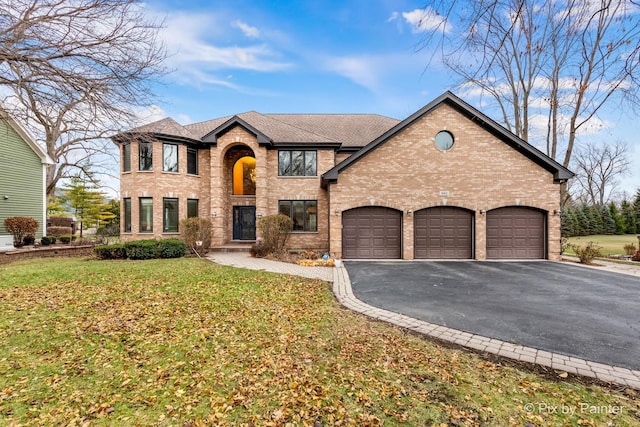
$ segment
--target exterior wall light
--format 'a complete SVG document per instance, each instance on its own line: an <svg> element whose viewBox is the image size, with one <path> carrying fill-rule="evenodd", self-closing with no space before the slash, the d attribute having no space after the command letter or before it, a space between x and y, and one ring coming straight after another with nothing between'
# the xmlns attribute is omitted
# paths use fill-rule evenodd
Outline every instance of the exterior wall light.
<svg viewBox="0 0 640 427"><path fill-rule="evenodd" d="M484 209L480 209L480 213L481 215L485 215L486 214L486 210Z"/></svg>
<svg viewBox="0 0 640 427"><path fill-rule="evenodd" d="M9 198L9 196L5 195L3 197L4 200L8 200Z"/></svg>
<svg viewBox="0 0 640 427"><path fill-rule="evenodd" d="M264 213L260 212L257 214L258 218L262 218L263 216L263 214Z"/></svg>
<svg viewBox="0 0 640 427"><path fill-rule="evenodd" d="M411 209L407 209L406 212L408 216L411 216L413 212Z"/></svg>
<svg viewBox="0 0 640 427"><path fill-rule="evenodd" d="M211 214L212 217L217 217L217 213L216 211L212 211Z"/></svg>

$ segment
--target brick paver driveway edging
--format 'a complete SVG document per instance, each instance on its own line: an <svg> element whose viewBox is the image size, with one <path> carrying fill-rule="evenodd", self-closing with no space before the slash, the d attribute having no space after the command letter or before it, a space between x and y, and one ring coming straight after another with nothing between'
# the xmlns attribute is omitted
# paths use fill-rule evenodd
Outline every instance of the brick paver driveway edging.
<svg viewBox="0 0 640 427"><path fill-rule="evenodd" d="M371 306L357 299L353 293L348 273L344 265L338 268L318 267L304 267L293 264L249 257L246 253L209 253L207 258L219 264L249 269L296 275L329 281L333 281L333 292L339 302L345 307L373 318L394 324L407 329L439 339L477 350L525 362L537 364L561 371L593 378L606 382L614 383L640 390L640 371L611 366L513 344L503 341L472 334L423 321L404 315Z"/></svg>
<svg viewBox="0 0 640 427"><path fill-rule="evenodd" d="M357 299L352 291L350 279L346 267L333 268L333 292L340 303L350 309L376 319L391 323L404 328L442 340L481 351L516 360L536 364L569 373L597 379L605 382L614 383L640 390L640 371L632 370L584 360L577 358L535 349L464 332L412 318L404 315L371 306Z"/></svg>

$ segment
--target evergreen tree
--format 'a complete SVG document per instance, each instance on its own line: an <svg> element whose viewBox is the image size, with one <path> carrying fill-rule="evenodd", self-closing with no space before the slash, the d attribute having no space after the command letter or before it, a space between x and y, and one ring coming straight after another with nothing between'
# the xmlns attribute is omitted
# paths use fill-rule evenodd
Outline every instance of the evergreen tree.
<svg viewBox="0 0 640 427"><path fill-rule="evenodd" d="M610 209L606 206L602 206L600 209L600 215L602 219L603 226L602 229L602 233L606 235L611 235L615 234L616 230L616 225L615 221L611 215Z"/></svg>
<svg viewBox="0 0 640 427"><path fill-rule="evenodd" d="M80 226L80 238L82 238L84 229L92 227L99 227L107 223L116 216L109 211L110 205L106 202L104 193L98 190L97 186L92 179L85 180L80 177L73 177L63 188L59 203L65 206L67 211L73 215Z"/></svg>
<svg viewBox="0 0 640 427"><path fill-rule="evenodd" d="M584 227L584 231L587 235L591 235L602 234L602 219L598 211L592 206L585 204L582 207L586 222Z"/></svg>
<svg viewBox="0 0 640 427"><path fill-rule="evenodd" d="M621 204L621 215L623 219L625 226L625 234L633 234L637 233L637 227L636 216L633 207L633 205L626 200L623 200Z"/></svg>
<svg viewBox="0 0 640 427"><path fill-rule="evenodd" d="M561 218L561 237L571 237L574 235L573 232L571 220L570 208L566 207L562 210L560 220Z"/></svg>
<svg viewBox="0 0 640 427"><path fill-rule="evenodd" d="M576 220L577 218L576 225L577 223L576 235L579 236L589 235L589 222L588 218L585 213L584 206L583 208L579 208L575 210Z"/></svg>
<svg viewBox="0 0 640 427"><path fill-rule="evenodd" d="M640 232L640 188L637 188L633 204L633 210L635 211L636 225L638 229L637 232Z"/></svg>
<svg viewBox="0 0 640 427"><path fill-rule="evenodd" d="M613 219L615 223L615 234L621 235L625 233L625 224L623 218L622 218L618 209L614 202L611 202L609 205L610 214Z"/></svg>

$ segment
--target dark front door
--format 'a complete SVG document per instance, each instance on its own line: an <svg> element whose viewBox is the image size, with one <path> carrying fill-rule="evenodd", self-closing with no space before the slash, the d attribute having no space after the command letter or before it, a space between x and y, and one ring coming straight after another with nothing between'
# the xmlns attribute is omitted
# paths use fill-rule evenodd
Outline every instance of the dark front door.
<svg viewBox="0 0 640 427"><path fill-rule="evenodd" d="M255 206L233 206L233 240L255 240L256 236L256 210Z"/></svg>

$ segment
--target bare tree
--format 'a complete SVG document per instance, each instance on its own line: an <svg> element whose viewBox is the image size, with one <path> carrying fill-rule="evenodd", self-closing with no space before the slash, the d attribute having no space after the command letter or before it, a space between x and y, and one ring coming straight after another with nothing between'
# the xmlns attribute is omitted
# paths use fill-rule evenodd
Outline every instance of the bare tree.
<svg viewBox="0 0 640 427"><path fill-rule="evenodd" d="M542 124L539 145L546 144L546 154L569 167L579 131L594 125L603 106L618 103L637 106L639 101L640 31L639 7L629 0L501 0L430 0L425 10L425 27L430 29L423 40L422 48L438 46L443 63L459 77L457 84L462 88L478 88L480 93L490 96L501 112L505 126L527 141L532 139L532 123Z"/></svg>
<svg viewBox="0 0 640 427"><path fill-rule="evenodd" d="M154 101L151 84L166 72L162 63L166 57L165 47L157 39L162 23L146 17L143 5L134 0L0 0L0 84L6 108L44 142L47 152L56 163L47 169L47 194L51 195L60 179L71 175L74 168L98 170L106 155L114 155L113 146L104 138L125 127L130 127L136 118L136 111Z"/></svg>
<svg viewBox="0 0 640 427"><path fill-rule="evenodd" d="M601 207L610 202L616 191L619 177L628 173L630 166L628 155L628 146L620 140L612 144L606 145L586 144L577 149L572 163L573 169L576 173L576 179L573 184L576 188L575 198L592 205Z"/></svg>

